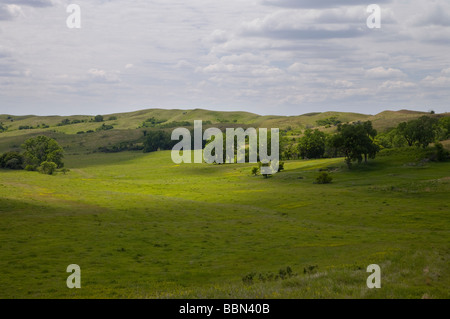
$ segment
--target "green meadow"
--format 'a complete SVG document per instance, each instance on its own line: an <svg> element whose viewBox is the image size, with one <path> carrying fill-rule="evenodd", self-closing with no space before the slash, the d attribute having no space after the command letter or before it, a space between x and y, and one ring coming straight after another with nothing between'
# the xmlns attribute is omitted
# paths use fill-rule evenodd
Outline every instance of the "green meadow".
<svg viewBox="0 0 450 319"><path fill-rule="evenodd" d="M251 176L251 164L210 165L206 164L172 164L169 151L146 153L139 152L66 154L65 165L71 171L52 176L26 171L0 170L0 298L450 298L449 242L450 236L450 163L419 162L406 152L382 152L367 164L348 171L342 158L332 159L287 161L284 170L270 178ZM366 267L377 263L381 268L381 289L368 289ZM68 264L78 264L81 268L81 289L67 289ZM313 183L320 170L331 172L334 183L323 185ZM287 266L292 271L286 276Z"/></svg>

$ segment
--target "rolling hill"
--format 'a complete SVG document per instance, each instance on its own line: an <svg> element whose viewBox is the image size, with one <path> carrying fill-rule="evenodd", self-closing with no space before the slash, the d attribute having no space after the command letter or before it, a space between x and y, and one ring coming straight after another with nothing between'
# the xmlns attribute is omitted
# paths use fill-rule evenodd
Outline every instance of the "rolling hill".
<svg viewBox="0 0 450 319"><path fill-rule="evenodd" d="M103 122L94 122L94 116L86 115L60 116L37 116L33 115L17 116L6 114L0 115L0 123L8 129L0 134L0 152L18 149L23 142L28 138L43 134L56 139L65 149L67 153L72 154L92 152L101 147L116 145L122 142L126 143L142 141L144 131L152 128L142 127L143 122L151 118L156 119L166 129L182 126L188 122L192 125L194 120L201 120L207 124L221 128L237 126L263 128L261 127L300 130L317 127L326 131L334 131L334 127L326 127L318 125L318 121L334 118L344 123L349 122L370 120L375 128L380 131L395 127L398 123L427 115L439 117L449 115L450 113L432 115L428 113L404 110L398 111L385 111L375 115L370 115L357 113L337 112L310 113L297 116L263 116L246 112L233 112L215 111L199 109L186 110L147 109L133 112L109 114L103 115ZM103 124L114 129L98 130ZM61 125L64 120L69 124Z"/></svg>

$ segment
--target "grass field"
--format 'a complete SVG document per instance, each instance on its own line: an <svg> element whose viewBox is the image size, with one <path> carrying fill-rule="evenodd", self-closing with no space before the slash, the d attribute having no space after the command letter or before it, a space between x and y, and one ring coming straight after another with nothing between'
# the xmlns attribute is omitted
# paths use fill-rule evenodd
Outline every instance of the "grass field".
<svg viewBox="0 0 450 319"><path fill-rule="evenodd" d="M136 151L111 154L67 155L65 161L70 173L51 176L33 172L0 170L0 298L325 298L450 298L449 240L450 236L450 163L427 163L419 166L406 154L381 154L366 166L349 171L343 165L343 159L331 159L285 162L286 170L267 179L250 175L251 164L220 165L194 164L174 165L170 159L170 152L141 153ZM366 266L377 263L382 268L382 289L368 289ZM80 264L82 289L66 288L66 267L70 264ZM321 169L328 167L334 179L332 184L320 185L312 183ZM283 279L269 279L289 266L296 275ZM242 278L252 273L256 275L252 283L244 283Z"/></svg>

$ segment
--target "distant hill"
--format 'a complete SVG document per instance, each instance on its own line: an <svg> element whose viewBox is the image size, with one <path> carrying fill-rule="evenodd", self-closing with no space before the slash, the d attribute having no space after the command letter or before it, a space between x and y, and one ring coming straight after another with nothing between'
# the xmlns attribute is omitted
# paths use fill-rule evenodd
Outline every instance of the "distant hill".
<svg viewBox="0 0 450 319"><path fill-rule="evenodd" d="M319 128L326 131L331 131L335 129L334 125L320 125L330 119L344 123L349 122L370 120L375 128L380 131L396 126L398 123L427 115L438 117L450 115L450 113L436 114L404 110L398 111L385 111L375 115L344 112L333 112L311 113L295 116L263 116L247 112L229 112L198 109L186 110L147 109L133 112L109 114L103 115L103 122L95 122L93 116L82 115L64 116L17 116L5 114L0 115L0 123L8 129L0 135L0 152L12 149L18 149L25 139L42 134L53 137L58 140L68 153L91 152L96 150L101 146L109 146L121 143L136 142L142 141L143 131L159 128L171 129L188 124L193 125L193 120L201 120L205 123L221 128L239 126L261 128L261 127L300 130L307 128ZM153 128L150 121L146 123L151 127L143 127L143 123L150 119L157 122ZM103 126L105 130L96 131Z"/></svg>

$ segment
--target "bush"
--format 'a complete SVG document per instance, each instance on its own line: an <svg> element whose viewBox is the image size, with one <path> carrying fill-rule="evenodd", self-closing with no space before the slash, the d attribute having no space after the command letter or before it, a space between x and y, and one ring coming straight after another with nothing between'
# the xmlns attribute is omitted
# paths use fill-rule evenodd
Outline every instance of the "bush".
<svg viewBox="0 0 450 319"><path fill-rule="evenodd" d="M117 117L115 116L111 116L107 119L111 121L113 120L117 120Z"/></svg>
<svg viewBox="0 0 450 319"><path fill-rule="evenodd" d="M251 174L255 176L258 174L259 168L257 167L253 167L251 171Z"/></svg>
<svg viewBox="0 0 450 319"><path fill-rule="evenodd" d="M26 125L22 125L17 129L22 130L34 129L32 128L34 127Z"/></svg>
<svg viewBox="0 0 450 319"><path fill-rule="evenodd" d="M23 169L24 161L24 156L17 152L7 152L0 156L0 166L1 168L14 169Z"/></svg>
<svg viewBox="0 0 450 319"><path fill-rule="evenodd" d="M440 162L446 161L448 160L450 155L449 151L446 150L441 143L435 143L436 156L436 160Z"/></svg>
<svg viewBox="0 0 450 319"><path fill-rule="evenodd" d="M45 161L41 163L40 168L40 172L44 174L52 175L55 171L57 167L57 165L53 162L51 162Z"/></svg>
<svg viewBox="0 0 450 319"><path fill-rule="evenodd" d="M310 265L304 268L304 274L308 274L310 275L316 273L318 269L318 265Z"/></svg>
<svg viewBox="0 0 450 319"><path fill-rule="evenodd" d="M25 170L28 171L35 171L36 169L37 168L33 165L28 164L27 166L26 164Z"/></svg>
<svg viewBox="0 0 450 319"><path fill-rule="evenodd" d="M314 183L321 184L327 184L332 182L332 178L327 172L323 172L316 178L316 182Z"/></svg>
<svg viewBox="0 0 450 319"><path fill-rule="evenodd" d="M101 115L97 115L96 117L95 115L94 121L97 122L103 122L103 116Z"/></svg>
<svg viewBox="0 0 450 319"><path fill-rule="evenodd" d="M103 123L101 127L97 128L96 131L109 130L113 129L114 128L113 125L108 125Z"/></svg>

